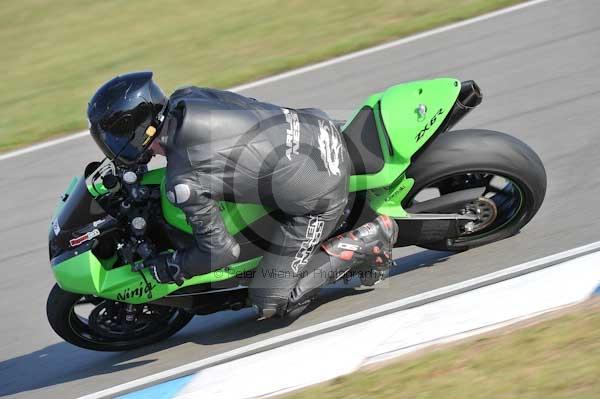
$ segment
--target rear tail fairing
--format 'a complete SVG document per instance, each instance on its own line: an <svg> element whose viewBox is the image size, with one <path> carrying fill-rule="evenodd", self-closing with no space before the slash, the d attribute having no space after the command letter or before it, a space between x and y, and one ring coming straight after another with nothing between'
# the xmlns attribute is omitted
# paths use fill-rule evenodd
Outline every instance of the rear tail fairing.
<svg viewBox="0 0 600 399"><path fill-rule="evenodd" d="M450 112L455 103L460 91L460 83L454 79L438 79L432 80L407 83L393 86L381 93L376 94L368 98L361 108L368 107L374 111L378 137L381 146L384 159L384 166L378 173L352 176L350 180L350 191L356 191L387 187L396 181L408 167L414 154L436 133Z"/></svg>
<svg viewBox="0 0 600 399"><path fill-rule="evenodd" d="M427 145L433 141L437 135L444 133L455 125L469 112L481 103L482 97L478 86L472 81L463 82L453 79L436 79L436 80L416 82L395 86L378 95L371 97L368 102L379 116L378 129L381 143L384 150L385 166L382 171L374 175L354 176L354 189L367 189L370 206L376 213L388 215L397 219L410 217L400 204L414 185L414 181L405 176L405 171L412 162L418 162L419 154L427 150Z"/></svg>

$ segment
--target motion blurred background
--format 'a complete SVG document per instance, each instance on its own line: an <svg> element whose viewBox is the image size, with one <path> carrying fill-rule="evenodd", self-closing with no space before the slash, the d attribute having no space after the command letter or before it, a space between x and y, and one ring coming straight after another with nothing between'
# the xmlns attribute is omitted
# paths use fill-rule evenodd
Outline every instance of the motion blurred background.
<svg viewBox="0 0 600 399"><path fill-rule="evenodd" d="M223 88L362 48L435 26L455 21L518 2L514 0L455 0L450 3L445 0L346 1L332 0L313 1L303 0L281 1L272 0L200 1L87 1L3 0L0 9L0 41L2 45L0 99L0 152L50 137L86 128L85 111L87 102L97 87L117 74L138 70L153 70L157 81L168 94L176 87L186 84Z"/></svg>

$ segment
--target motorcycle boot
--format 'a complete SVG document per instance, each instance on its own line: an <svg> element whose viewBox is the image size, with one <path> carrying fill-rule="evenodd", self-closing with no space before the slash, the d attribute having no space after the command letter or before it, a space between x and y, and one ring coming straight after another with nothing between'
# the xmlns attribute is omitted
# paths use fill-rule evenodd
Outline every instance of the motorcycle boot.
<svg viewBox="0 0 600 399"><path fill-rule="evenodd" d="M370 222L352 231L342 234L323 243L322 247L323 251L314 256L314 264L322 265L307 273L298 283L292 292L286 310L288 316L293 317L302 313L317 295L321 288L338 280L352 270L359 270L363 285L373 285L382 280L386 277L392 264L392 250L398 234L398 227L395 221L388 216L383 215Z"/></svg>

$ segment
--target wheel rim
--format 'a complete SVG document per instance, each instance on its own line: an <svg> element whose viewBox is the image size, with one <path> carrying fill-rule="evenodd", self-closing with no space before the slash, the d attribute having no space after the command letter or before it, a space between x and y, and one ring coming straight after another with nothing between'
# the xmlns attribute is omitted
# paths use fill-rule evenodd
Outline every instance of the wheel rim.
<svg viewBox="0 0 600 399"><path fill-rule="evenodd" d="M470 225L468 223L465 230L454 242L472 241L490 235L507 226L519 218L524 208L525 199L522 188L515 180L497 173L479 171L477 172L464 172L448 175L438 179L426 185L408 199L405 204L405 208L410 211L411 207L417 204L423 205L428 201L463 190L480 189L476 196L453 209L445 209L444 212L475 215L479 218Z"/></svg>
<svg viewBox="0 0 600 399"><path fill-rule="evenodd" d="M135 305L130 305L120 302L111 301L91 296L83 296L73 303L68 316L68 322L71 329L77 336L88 342L118 347L135 345L163 333L173 324L180 314L181 309L149 304ZM133 320L127 320L127 315L131 316L131 312L125 312L128 307L135 316Z"/></svg>

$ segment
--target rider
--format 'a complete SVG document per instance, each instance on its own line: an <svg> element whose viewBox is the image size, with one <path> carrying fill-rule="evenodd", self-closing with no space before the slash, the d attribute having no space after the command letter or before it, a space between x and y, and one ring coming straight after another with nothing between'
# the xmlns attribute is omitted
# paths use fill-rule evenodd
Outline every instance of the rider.
<svg viewBox="0 0 600 399"><path fill-rule="evenodd" d="M153 81L151 71L118 76L101 86L89 102L88 114L91 135L105 153L116 162L131 164L148 161L152 153L167 156L166 188L168 200L183 211L193 231L194 246L171 253L163 253L145 262L157 282L182 284L183 280L235 263L241 248L228 232L221 217L218 200L261 204L272 209L279 226L270 233L269 245L249 286L249 297L261 318L302 312L323 286L335 281L352 268L367 266L386 268L391 264L391 250L397 234L397 224L387 216L381 216L355 230L325 241L338 227L347 202L350 162L344 141L335 124L320 110L286 108L248 98L232 92L205 88L187 87L177 90L168 99Z"/></svg>

